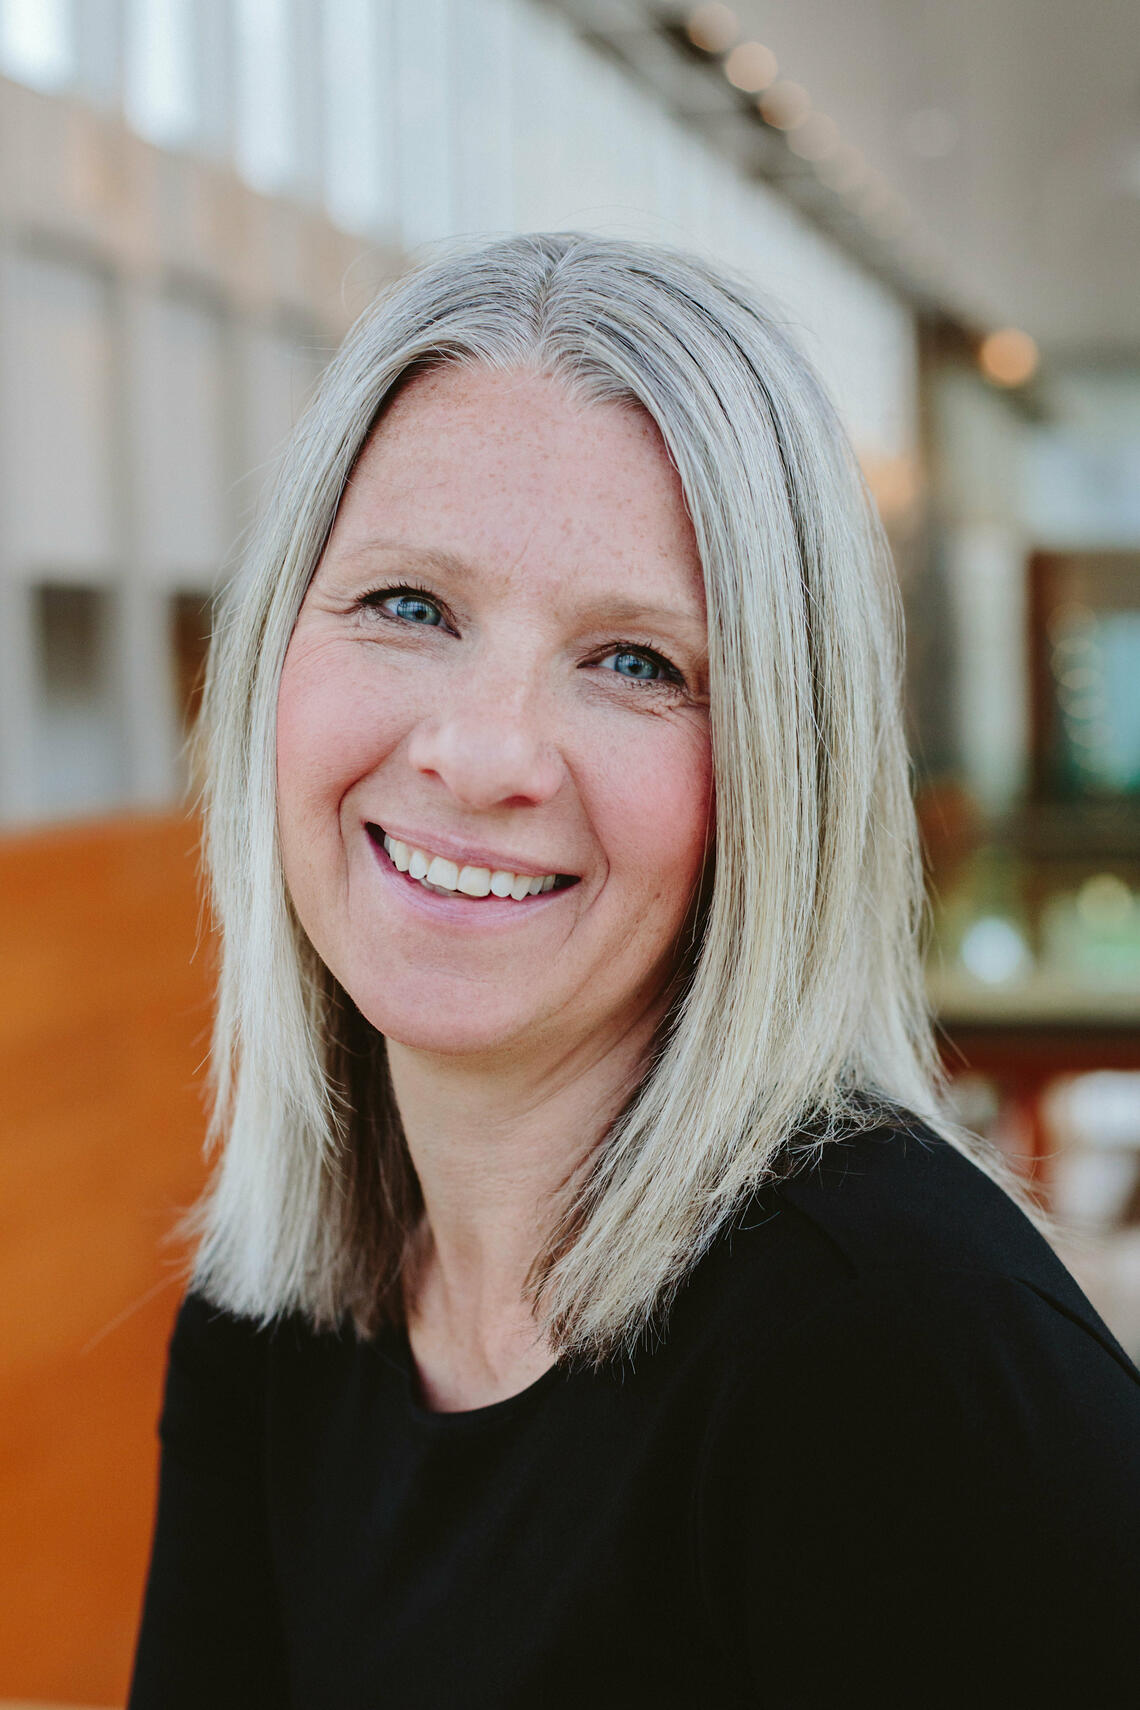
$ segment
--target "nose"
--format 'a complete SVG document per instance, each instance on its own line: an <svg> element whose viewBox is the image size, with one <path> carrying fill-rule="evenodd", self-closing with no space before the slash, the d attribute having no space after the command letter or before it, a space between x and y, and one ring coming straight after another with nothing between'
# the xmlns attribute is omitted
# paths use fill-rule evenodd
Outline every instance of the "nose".
<svg viewBox="0 0 1140 1710"><path fill-rule="evenodd" d="M422 774L437 777L461 805L474 810L538 805L554 797L562 782L565 764L539 712L535 697L517 679L511 683L499 676L479 683L470 677L445 704L418 721L409 739L407 751L410 764Z"/></svg>

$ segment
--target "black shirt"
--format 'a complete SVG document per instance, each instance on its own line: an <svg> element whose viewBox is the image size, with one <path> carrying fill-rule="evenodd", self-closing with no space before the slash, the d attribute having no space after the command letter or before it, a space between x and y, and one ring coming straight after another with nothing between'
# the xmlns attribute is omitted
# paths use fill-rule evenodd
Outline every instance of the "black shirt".
<svg viewBox="0 0 1140 1710"><path fill-rule="evenodd" d="M634 1360L598 1371L553 1369L515 1397L467 1412L436 1415L420 1405L406 1337L315 1334L292 1318L261 1331L188 1296L173 1331L163 1412L160 1502L129 1709L480 1710L570 1706L677 1707L882 1705L1104 1705L1136 1701L1140 1680L1140 1376L1041 1236L973 1164L917 1124L831 1143L820 1163L758 1193L693 1271L659 1340Z"/></svg>

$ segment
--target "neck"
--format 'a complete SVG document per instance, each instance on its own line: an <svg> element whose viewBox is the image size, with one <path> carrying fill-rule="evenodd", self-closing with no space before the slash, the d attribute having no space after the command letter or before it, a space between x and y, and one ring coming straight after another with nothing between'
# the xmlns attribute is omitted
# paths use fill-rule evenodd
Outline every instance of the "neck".
<svg viewBox="0 0 1140 1710"><path fill-rule="evenodd" d="M388 1041L388 1058L392 1084L411 1158L420 1182L425 1209L417 1264L407 1292L409 1333L425 1391L436 1406L469 1406L511 1391L549 1365L552 1355L533 1318L526 1282L551 1230L564 1184L582 1167L636 1086L654 1030L654 1018L643 1017L639 1025L603 1047L582 1045L556 1062L487 1065L426 1053Z"/></svg>

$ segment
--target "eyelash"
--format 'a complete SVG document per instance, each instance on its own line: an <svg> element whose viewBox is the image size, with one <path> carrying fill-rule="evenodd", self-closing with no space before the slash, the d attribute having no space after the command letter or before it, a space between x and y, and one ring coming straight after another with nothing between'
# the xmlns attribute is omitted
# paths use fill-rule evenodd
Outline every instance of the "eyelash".
<svg viewBox="0 0 1140 1710"><path fill-rule="evenodd" d="M606 658L614 654L633 654L650 661L662 670L663 675L656 679L624 677L620 679L642 689L682 691L687 687L683 674L666 656L642 643L615 638L598 658ZM357 609L374 611L385 620L398 624L429 628L442 627L433 625L416 625L383 609L383 601L397 597L410 597L424 601L435 607L446 619L446 608L439 598L424 586L401 584L374 589L362 594L355 603Z"/></svg>

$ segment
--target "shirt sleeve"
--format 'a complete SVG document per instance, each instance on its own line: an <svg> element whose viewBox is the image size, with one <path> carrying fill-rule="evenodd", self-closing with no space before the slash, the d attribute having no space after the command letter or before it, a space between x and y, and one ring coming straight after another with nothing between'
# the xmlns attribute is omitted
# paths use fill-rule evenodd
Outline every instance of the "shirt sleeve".
<svg viewBox="0 0 1140 1710"><path fill-rule="evenodd" d="M717 1649L734 1669L746 1702L829 1707L870 1694L885 1704L1000 1706L1124 1703L1121 1690L1132 1681L1140 1568L1140 1375L1115 1346L1024 1283L1007 1277L963 1272L851 1282L849 1292L761 1359L742 1349L741 1374L709 1432L697 1505L697 1554L706 1614Z"/></svg>
<svg viewBox="0 0 1140 1710"><path fill-rule="evenodd" d="M171 1340L160 1423L161 1459L156 1522L127 1710L286 1710L288 1696L267 1534L262 1478L264 1363L268 1335L190 1295L182 1303Z"/></svg>

